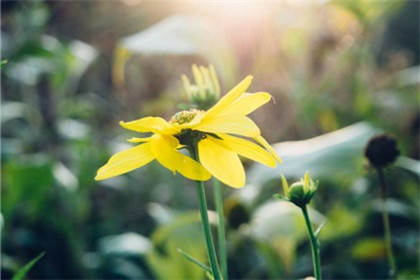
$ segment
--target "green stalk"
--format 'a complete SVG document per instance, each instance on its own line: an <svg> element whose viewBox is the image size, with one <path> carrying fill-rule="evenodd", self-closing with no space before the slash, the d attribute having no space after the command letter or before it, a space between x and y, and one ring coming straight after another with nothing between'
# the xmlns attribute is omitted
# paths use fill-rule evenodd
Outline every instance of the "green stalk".
<svg viewBox="0 0 420 280"><path fill-rule="evenodd" d="M320 258L320 253L319 244L317 238L314 233L310 222L306 204L305 206L301 207L305 220L306 226L307 226L310 239L310 242L312 251L312 255L314 271L315 276L316 280L318 280L322 279L321 273Z"/></svg>
<svg viewBox="0 0 420 280"><path fill-rule="evenodd" d="M228 279L227 262L226 246L225 237L225 223L223 209L223 205L221 185L219 181L214 178L213 181L214 196L216 208L217 213L219 222L218 227L218 236L219 254L221 266L221 272L224 279Z"/></svg>
<svg viewBox="0 0 420 280"><path fill-rule="evenodd" d="M385 247L386 245L387 256L389 268L389 276L390 278L394 278L396 273L396 266L394 257L392 249L391 237L391 233L389 219L386 204L386 188L385 177L382 168L377 168L378 175L381 189L382 205L382 216L384 229Z"/></svg>
<svg viewBox="0 0 420 280"><path fill-rule="evenodd" d="M201 181L196 181L197 195L199 203L200 209L200 213L206 244L208 254L214 279L217 280L222 279L220 275L214 245L211 233L208 215L207 212L206 195L205 197L204 183Z"/></svg>
<svg viewBox="0 0 420 280"><path fill-rule="evenodd" d="M215 249L210 226L207 210L206 195L205 196L204 181L196 181L196 186L198 202L199 202L200 214L203 230L204 235L206 243L206 247L214 280L222 280L216 256ZM192 145L190 152L194 159L199 162L199 159L196 145Z"/></svg>

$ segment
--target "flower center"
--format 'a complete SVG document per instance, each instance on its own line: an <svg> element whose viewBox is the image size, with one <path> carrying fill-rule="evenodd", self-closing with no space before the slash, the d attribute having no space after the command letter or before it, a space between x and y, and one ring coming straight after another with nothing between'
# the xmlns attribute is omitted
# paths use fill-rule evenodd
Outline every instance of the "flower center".
<svg viewBox="0 0 420 280"><path fill-rule="evenodd" d="M172 123L184 124L187 123L191 122L200 111L201 110L193 109L189 109L191 110L186 110L178 112L173 116L171 118L169 122Z"/></svg>

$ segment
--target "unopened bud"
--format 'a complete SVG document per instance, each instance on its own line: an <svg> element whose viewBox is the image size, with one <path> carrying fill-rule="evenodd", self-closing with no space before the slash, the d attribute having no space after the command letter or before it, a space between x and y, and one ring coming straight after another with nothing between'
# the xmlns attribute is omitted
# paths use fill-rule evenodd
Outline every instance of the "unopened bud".
<svg viewBox="0 0 420 280"><path fill-rule="evenodd" d="M209 108L215 104L220 97L220 87L218 79L214 69L211 65L207 68L202 66L198 67L194 64L192 66L192 70L194 78L194 82L192 85L186 75L182 75L181 78L183 84L184 90L187 96L188 101L193 104L196 108L205 110Z"/></svg>
<svg viewBox="0 0 420 280"><path fill-rule="evenodd" d="M300 207L304 207L305 205L309 204L311 200L317 189L317 183L310 178L308 173L306 173L304 178L299 181L294 183L289 187L284 188L285 192L287 190L286 196L288 201L289 201ZM283 182L283 186L287 183L283 176L282 180Z"/></svg>

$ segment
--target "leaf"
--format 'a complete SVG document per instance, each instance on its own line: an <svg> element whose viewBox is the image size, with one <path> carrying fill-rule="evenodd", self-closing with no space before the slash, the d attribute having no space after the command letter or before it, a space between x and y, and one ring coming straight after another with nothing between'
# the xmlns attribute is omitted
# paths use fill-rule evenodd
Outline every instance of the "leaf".
<svg viewBox="0 0 420 280"><path fill-rule="evenodd" d="M1 105L1 123L4 124L7 122L17 118L22 118L36 125L41 125L42 122L40 114L34 106L22 102L12 101L3 101Z"/></svg>
<svg viewBox="0 0 420 280"><path fill-rule="evenodd" d="M410 205L401 200L396 199L392 198L387 198L386 201L386 207L389 214L395 216L408 219L416 217L418 212L416 208L416 207ZM377 212L379 216L382 212L383 203L382 199L376 199L371 202L371 206L373 210Z"/></svg>
<svg viewBox="0 0 420 280"><path fill-rule="evenodd" d="M279 256L286 270L289 271L292 269L295 259L296 248L299 243L307 238L307 232L302 211L292 203L284 201L273 200L269 200L255 209L251 218L250 227L250 235L262 244L265 244L274 249ZM315 224L321 224L325 219L325 217L314 209L308 208L311 221Z"/></svg>
<svg viewBox="0 0 420 280"><path fill-rule="evenodd" d="M25 211L31 219L45 212L45 206L48 200L48 194L50 191L54 181L51 159L42 154L35 154L31 155L22 155L18 157L15 157L3 165L4 171L3 198L2 211L6 220L10 217L8 216L25 204Z"/></svg>
<svg viewBox="0 0 420 280"><path fill-rule="evenodd" d="M287 198L286 198L283 196L279 194L275 194L274 193L273 198L281 200L284 200L288 201Z"/></svg>
<svg viewBox="0 0 420 280"><path fill-rule="evenodd" d="M152 245L149 239L143 236L136 233L128 232L123 234L107 236L100 239L99 244L99 248L102 253L108 255L116 255L135 256L139 256L144 255L148 253L152 250Z"/></svg>
<svg viewBox="0 0 420 280"><path fill-rule="evenodd" d="M382 238L365 238L356 242L352 247L351 251L352 255L355 259L364 261L371 260L381 259L385 257L386 255L386 249L385 244Z"/></svg>
<svg viewBox="0 0 420 280"><path fill-rule="evenodd" d="M323 228L322 235L322 239L326 241L330 241L339 238L344 238L348 237L353 236L360 231L363 226L362 222L363 218L361 211L355 211L346 207L343 203L338 203L332 206L328 212L328 221Z"/></svg>
<svg viewBox="0 0 420 280"><path fill-rule="evenodd" d="M41 252L39 255L30 261L20 269L19 270L13 277L12 280L20 280L24 279L26 275L33 266L45 255L45 252Z"/></svg>
<svg viewBox="0 0 420 280"><path fill-rule="evenodd" d="M165 55L169 54L192 55L197 54L198 50L198 39L204 37L196 32L206 29L202 22L197 18L192 18L179 15L174 15L176 16L169 17L157 23L142 31L121 39L120 42L121 46L130 51L135 53L150 54L155 54Z"/></svg>
<svg viewBox="0 0 420 280"><path fill-rule="evenodd" d="M211 268L207 266L198 260L187 253L183 251L179 248L178 247L178 252L185 257L190 261L195 264L207 271L210 272L211 272Z"/></svg>
<svg viewBox="0 0 420 280"><path fill-rule="evenodd" d="M137 33L121 39L118 43L115 52L113 71L113 79L116 85L122 85L124 78L124 67L128 60L131 54L154 55L197 55L206 58L220 72L220 76L225 78L225 81L233 81L232 77L234 73L231 49L225 42L227 41L221 31L214 27L212 23L207 21L200 17L181 15L173 15Z"/></svg>
<svg viewBox="0 0 420 280"><path fill-rule="evenodd" d="M261 185L273 179L280 180L282 172L287 177L301 178L305 172L309 172L313 178L324 178L354 176L358 171L363 164L364 160L363 154L365 145L372 136L377 133L377 130L364 121L341 129L336 131L319 136L306 140L274 144L273 146L284 162L274 170L259 164L253 164L247 173L247 177L249 184Z"/></svg>
<svg viewBox="0 0 420 280"><path fill-rule="evenodd" d="M420 161L406 157L404 157L400 156L396 162L395 165L401 168L411 172L417 175L418 176L420 176Z"/></svg>
<svg viewBox="0 0 420 280"><path fill-rule="evenodd" d="M59 184L65 188L70 191L76 191L79 185L78 179L70 169L60 161L58 161L54 164L53 169L53 174L54 178Z"/></svg>
<svg viewBox="0 0 420 280"><path fill-rule="evenodd" d="M316 238L317 237L318 237L319 234L321 230L325 224L326 221L325 221L321 223L316 230L314 234Z"/></svg>
<svg viewBox="0 0 420 280"><path fill-rule="evenodd" d="M380 21L378 21L379 18L396 11L404 5L404 1L384 1L384 2L360 0L333 0L332 3L352 13L359 21L361 23L365 25L369 25Z"/></svg>
<svg viewBox="0 0 420 280"><path fill-rule="evenodd" d="M163 225L158 228L152 235L153 248L152 252L148 254L147 259L149 265L152 269L158 279L203 279L206 272L196 265L185 259L179 252L178 248L182 248L198 259L206 260L206 252L204 239L200 222L200 217L197 211L179 214ZM215 214L211 213L210 217L212 224L215 224Z"/></svg>
<svg viewBox="0 0 420 280"><path fill-rule="evenodd" d="M296 241L300 241L307 236L304 220L301 210L293 204L287 201L269 200L255 209L251 218L251 224L252 226L251 233L255 238L263 240L272 240L276 238L296 239ZM325 219L325 217L314 209L309 208L309 212L312 224L321 224Z"/></svg>
<svg viewBox="0 0 420 280"><path fill-rule="evenodd" d="M420 84L420 66L412 66L414 67L407 68L402 70L396 74L396 78L397 82L400 86L415 86Z"/></svg>

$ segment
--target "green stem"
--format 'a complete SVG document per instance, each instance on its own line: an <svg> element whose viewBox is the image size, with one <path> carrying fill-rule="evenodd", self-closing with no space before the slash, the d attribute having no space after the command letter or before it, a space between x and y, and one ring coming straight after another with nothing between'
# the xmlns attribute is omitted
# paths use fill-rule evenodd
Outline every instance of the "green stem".
<svg viewBox="0 0 420 280"><path fill-rule="evenodd" d="M200 213L206 244L208 254L214 279L217 280L222 279L220 275L214 245L211 233L208 215L207 211L207 207L205 194L204 185L202 181L196 181L197 194L200 208Z"/></svg>
<svg viewBox="0 0 420 280"><path fill-rule="evenodd" d="M220 273L215 251L209 220L208 216L207 209L206 197L204 187L204 181L196 181L196 186L198 202L199 202L200 214L203 230L204 235L206 243L206 247L214 280L222 280ZM197 151L196 145L192 145L190 152L192 156L195 160L199 162L199 159Z"/></svg>
<svg viewBox="0 0 420 280"><path fill-rule="evenodd" d="M217 213L219 222L218 227L218 240L221 268L223 279L228 279L227 262L226 246L225 237L225 223L223 209L223 205L221 185L219 181L214 178L213 181L214 196Z"/></svg>
<svg viewBox="0 0 420 280"><path fill-rule="evenodd" d="M394 278L396 274L396 266L394 257L392 249L391 237L391 233L389 219L386 204L386 183L384 174L382 168L377 168L378 175L381 189L382 205L382 216L384 229L385 247L386 245L387 256L389 268L389 276L390 278Z"/></svg>
<svg viewBox="0 0 420 280"><path fill-rule="evenodd" d="M305 220L308 230L312 252L312 256L313 262L314 272L316 280L318 280L322 279L321 272L320 257L320 253L319 244L317 239L314 233L310 222L306 204L305 206L301 207Z"/></svg>

